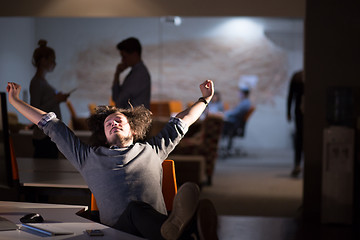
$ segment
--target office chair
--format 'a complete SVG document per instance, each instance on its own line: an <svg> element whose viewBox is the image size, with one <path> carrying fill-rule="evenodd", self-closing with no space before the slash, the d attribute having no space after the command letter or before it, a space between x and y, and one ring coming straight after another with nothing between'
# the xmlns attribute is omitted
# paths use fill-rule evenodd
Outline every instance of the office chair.
<svg viewBox="0 0 360 240"><path fill-rule="evenodd" d="M238 152L239 154L240 150L238 149L232 149L233 144L233 140L235 137L239 137L243 138L245 135L245 131L246 125L250 117L253 113L255 110L255 106L251 106L246 114L233 125L228 131L224 133L224 136L228 138L227 144L224 151L224 157L227 157L231 155L231 152Z"/></svg>
<svg viewBox="0 0 360 240"><path fill-rule="evenodd" d="M13 184L18 186L19 184L19 177L18 166L17 164L15 152L12 138L9 136L10 151L11 155L12 174L13 180Z"/></svg>
<svg viewBox="0 0 360 240"><path fill-rule="evenodd" d="M173 201L175 196L177 192L177 184L175 170L175 164L173 160L167 159L162 163L163 171L162 191L166 207L169 213L172 209Z"/></svg>
<svg viewBox="0 0 360 240"><path fill-rule="evenodd" d="M163 195L167 211L170 212L172 209L173 201L175 196L177 192L177 186L175 170L175 164L173 160L167 159L162 164L163 171L162 190ZM99 210L96 203L96 200L93 194L91 194L90 218L90 219L94 221L100 222L99 215Z"/></svg>
<svg viewBox="0 0 360 240"><path fill-rule="evenodd" d="M7 169L8 173L9 181L7 185L8 186L3 186L0 190L1 199L3 200L12 201L20 201L22 194L21 188L19 180L19 176L18 167L15 155L15 152L12 139L10 135L9 137L9 146L10 158L11 162L10 163L10 168Z"/></svg>
<svg viewBox="0 0 360 240"><path fill-rule="evenodd" d="M89 102L88 107L90 114L95 114L96 113L96 109L97 105L94 103L90 103Z"/></svg>
<svg viewBox="0 0 360 240"><path fill-rule="evenodd" d="M71 121L69 125L73 130L89 130L87 125L86 118L78 117L71 101L67 100L66 103L67 106L69 110L71 117Z"/></svg>

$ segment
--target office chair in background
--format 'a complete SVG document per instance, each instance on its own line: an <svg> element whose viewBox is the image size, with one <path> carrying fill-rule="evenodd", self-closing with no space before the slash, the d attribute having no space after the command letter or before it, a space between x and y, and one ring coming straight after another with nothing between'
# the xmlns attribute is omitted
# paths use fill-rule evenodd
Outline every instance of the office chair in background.
<svg viewBox="0 0 360 240"><path fill-rule="evenodd" d="M256 109L255 106L251 106L247 113L243 116L243 118L238 120L231 128L228 132L223 134L225 135L222 137L226 140L227 138L227 143L221 150L221 156L224 158L234 155L240 155L242 149L238 148L233 148L233 142L234 138L238 137L243 138L245 137L245 131L247 123L250 117Z"/></svg>

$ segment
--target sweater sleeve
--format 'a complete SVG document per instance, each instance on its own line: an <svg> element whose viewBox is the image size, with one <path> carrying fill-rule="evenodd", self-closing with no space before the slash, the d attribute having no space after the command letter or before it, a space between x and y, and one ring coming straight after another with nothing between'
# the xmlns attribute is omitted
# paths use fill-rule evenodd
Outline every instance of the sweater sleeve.
<svg viewBox="0 0 360 240"><path fill-rule="evenodd" d="M188 130L188 126L178 118L171 118L170 120L161 131L161 132L151 139L150 138L149 143L157 153L162 161L166 159L167 157L180 141Z"/></svg>
<svg viewBox="0 0 360 240"><path fill-rule="evenodd" d="M80 140L63 122L56 118L56 115L53 113L51 113L44 115L44 116L38 125L44 132L44 133L50 137L52 141L56 144L58 148L69 161L73 164L76 169L80 171L84 163L86 158L89 154L92 149L89 145L82 143Z"/></svg>

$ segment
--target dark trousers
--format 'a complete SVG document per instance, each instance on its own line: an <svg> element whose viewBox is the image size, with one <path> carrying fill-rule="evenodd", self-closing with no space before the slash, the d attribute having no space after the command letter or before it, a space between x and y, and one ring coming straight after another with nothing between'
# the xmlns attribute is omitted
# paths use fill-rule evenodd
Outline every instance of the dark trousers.
<svg viewBox="0 0 360 240"><path fill-rule="evenodd" d="M232 149L233 138L236 136L244 137L244 129L245 123L243 122L237 122L233 123L233 122L224 121L223 129L222 134L223 137L227 137L228 139L226 150L229 151Z"/></svg>
<svg viewBox="0 0 360 240"><path fill-rule="evenodd" d="M295 128L296 128L294 144L295 153L294 160L295 158L294 164L295 162L295 166L299 166L301 163L303 148L303 115L301 114L297 114L295 118Z"/></svg>
<svg viewBox="0 0 360 240"><path fill-rule="evenodd" d="M141 237L152 240L160 240L164 239L161 234L161 226L169 216L162 214L157 211L150 205L146 203L139 201L131 201L120 217L118 221L113 227L121 231ZM191 220L181 236L180 235L180 240L194 239L190 236L193 234L198 234L196 224L196 217L194 216Z"/></svg>
<svg viewBox="0 0 360 240"><path fill-rule="evenodd" d="M52 140L48 137L47 137L43 139L33 139L34 151L34 158L58 158L58 153L59 155L58 149L55 143L51 141Z"/></svg>
<svg viewBox="0 0 360 240"><path fill-rule="evenodd" d="M131 234L149 239L156 239L160 240L163 239L160 229L162 225L167 218L167 215L162 214L155 210L153 207L146 203L138 201L131 201L128 205L119 219L117 223L113 227L117 229Z"/></svg>

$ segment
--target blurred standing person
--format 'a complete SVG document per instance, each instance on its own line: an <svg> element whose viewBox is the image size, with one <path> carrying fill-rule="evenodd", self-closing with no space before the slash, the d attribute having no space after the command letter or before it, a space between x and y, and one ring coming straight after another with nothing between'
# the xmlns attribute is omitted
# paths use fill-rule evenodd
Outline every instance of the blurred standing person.
<svg viewBox="0 0 360 240"><path fill-rule="evenodd" d="M117 108L122 108L124 109L137 106L144 105L148 109L150 109L151 85L151 80L150 75L147 68L144 64L141 57L142 49L141 45L138 39L131 37L124 40L117 44L117 48L121 56L121 63L118 64L115 73L112 88L112 98ZM130 66L131 70L125 78L122 84L120 84L120 74Z"/></svg>
<svg viewBox="0 0 360 240"><path fill-rule="evenodd" d="M31 81L30 86L30 104L47 112L55 112L57 116L61 118L60 105L61 102L65 102L69 96L69 94L64 94L54 89L48 82L45 77L48 72L52 72L56 65L55 58L56 60L55 52L53 49L47 46L47 41L42 39L38 41L39 47L35 49L32 59L32 63L36 68L36 72ZM42 132L38 127L35 127L33 134L34 158L58 158L58 150L55 144L51 141L49 137Z"/></svg>
<svg viewBox="0 0 360 240"><path fill-rule="evenodd" d="M292 116L291 111L294 102L295 129L294 148L294 167L291 173L291 177L297 177L301 172L301 163L303 147L303 118L302 99L304 94L304 90L303 71L297 71L292 77L290 82L288 95L287 102L287 118L289 122L292 120Z"/></svg>

